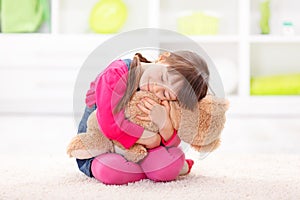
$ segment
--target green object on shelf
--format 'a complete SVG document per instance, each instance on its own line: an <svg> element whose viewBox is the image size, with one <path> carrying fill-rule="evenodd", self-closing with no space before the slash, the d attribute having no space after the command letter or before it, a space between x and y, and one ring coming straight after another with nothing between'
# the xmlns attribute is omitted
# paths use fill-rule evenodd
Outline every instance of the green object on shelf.
<svg viewBox="0 0 300 200"><path fill-rule="evenodd" d="M107 34L114 33L118 32L125 22L127 18L127 9L125 4L120 0L102 0L96 4L93 8L90 15L89 22L90 27L94 32Z"/></svg>
<svg viewBox="0 0 300 200"><path fill-rule="evenodd" d="M202 12L193 12L193 13L178 18L177 21L177 27L179 32L183 34L190 35L216 35L218 32L219 22L219 18L216 16Z"/></svg>
<svg viewBox="0 0 300 200"><path fill-rule="evenodd" d="M1 24L2 32L7 33L31 32L37 31L40 26L45 19L50 20L50 12L48 2L48 0L1 0Z"/></svg>
<svg viewBox="0 0 300 200"><path fill-rule="evenodd" d="M296 73L298 74L277 75L272 76L256 77L251 78L251 95L299 95L300 93L300 73Z"/></svg>
<svg viewBox="0 0 300 200"><path fill-rule="evenodd" d="M270 32L269 22L270 14L270 0L264 0L264 1L260 3L260 10L261 16L260 23L261 33L264 34L269 34Z"/></svg>
<svg viewBox="0 0 300 200"><path fill-rule="evenodd" d="M2 26L1 23L1 16L2 18L1 9L1 4L2 6L1 0L0 0L0 33L2 28L1 27Z"/></svg>
<svg viewBox="0 0 300 200"><path fill-rule="evenodd" d="M44 10L43 15L43 20L48 24L50 32L51 30L51 19L50 6L48 0L40 0L42 6Z"/></svg>

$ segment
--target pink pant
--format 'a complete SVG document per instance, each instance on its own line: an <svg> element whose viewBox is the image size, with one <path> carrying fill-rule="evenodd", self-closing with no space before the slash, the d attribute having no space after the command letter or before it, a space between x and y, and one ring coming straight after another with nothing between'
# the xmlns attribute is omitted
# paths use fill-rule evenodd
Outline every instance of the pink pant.
<svg viewBox="0 0 300 200"><path fill-rule="evenodd" d="M98 180L106 184L115 184L119 185L137 181L147 178L156 181L170 181L175 180L178 175L184 164L185 158L184 154L181 149L176 147L166 148L161 146L153 149L148 150L148 154L146 158L142 160L139 164L132 162L127 161L124 157L118 154L114 153L108 153L100 155L92 161L91 170L94 177Z"/></svg>

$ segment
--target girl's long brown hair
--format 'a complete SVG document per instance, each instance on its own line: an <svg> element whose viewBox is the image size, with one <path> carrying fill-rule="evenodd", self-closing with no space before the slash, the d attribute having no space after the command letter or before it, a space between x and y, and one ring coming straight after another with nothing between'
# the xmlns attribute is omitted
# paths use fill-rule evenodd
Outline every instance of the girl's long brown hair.
<svg viewBox="0 0 300 200"><path fill-rule="evenodd" d="M147 59L142 56L142 54L138 53L136 53L130 65L129 74L128 72L128 77L126 85L126 90L123 97L121 99L118 103L114 110L114 113L117 113L121 111L127 104L130 100L132 96L137 90L138 89L141 76L142 72L140 65L141 65L140 62L151 63Z"/></svg>
<svg viewBox="0 0 300 200"><path fill-rule="evenodd" d="M193 110L198 102L206 96L208 90L208 86L209 72L207 64L199 55L193 52L187 51L174 51L176 52L162 54L160 58L162 63L168 64L168 71L172 74L182 75L180 77L184 79L183 84L177 95L179 102L183 107L188 109Z"/></svg>
<svg viewBox="0 0 300 200"><path fill-rule="evenodd" d="M185 108L192 110L194 109L198 101L199 101L206 96L208 88L208 82L209 72L208 67L206 63L200 56L193 52L187 51L179 51L171 53L168 52L161 55L158 61L167 65L168 65L168 71L172 74L180 75L184 79L183 84L177 95L180 104ZM137 91L142 73L140 62L151 63L139 53L136 53L131 63L127 81L126 86L126 90L123 97L118 103L114 110L114 113L118 113L125 107L132 97L133 93Z"/></svg>

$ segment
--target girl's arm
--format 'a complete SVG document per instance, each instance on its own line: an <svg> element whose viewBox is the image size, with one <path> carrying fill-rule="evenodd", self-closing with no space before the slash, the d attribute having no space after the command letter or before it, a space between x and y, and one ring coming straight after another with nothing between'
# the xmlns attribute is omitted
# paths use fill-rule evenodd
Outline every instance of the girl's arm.
<svg viewBox="0 0 300 200"><path fill-rule="evenodd" d="M164 146L168 147L177 146L179 145L181 141L178 135L177 134L177 130L174 129L170 118L170 107L168 101L162 101L162 105L159 104L151 99L147 98L145 98L141 101L144 103L138 104L138 107L145 113L149 115L147 117L137 116L140 120L154 121L152 122L157 125L159 129L159 133L161 137L161 142Z"/></svg>
<svg viewBox="0 0 300 200"><path fill-rule="evenodd" d="M99 127L102 131L104 135L110 139L115 140L121 143L125 148L129 148L138 141L145 132L143 127L135 124L126 119L124 109L115 115L112 111L125 93L127 77L127 72L128 72L126 64L121 60L117 60L110 64L108 67L98 79L96 86L96 92L97 116ZM141 143L145 142L142 138Z"/></svg>
<svg viewBox="0 0 300 200"><path fill-rule="evenodd" d="M179 145L181 141L177 133L177 130L174 129L172 136L167 141L162 137L161 141L164 146L169 147L177 147ZM161 133L160 134L161 136Z"/></svg>
<svg viewBox="0 0 300 200"><path fill-rule="evenodd" d="M144 145L145 147L150 149L152 148L156 148L154 147L160 146L161 140L161 136L157 133L152 132L150 131L144 130L144 131L141 137L136 143Z"/></svg>

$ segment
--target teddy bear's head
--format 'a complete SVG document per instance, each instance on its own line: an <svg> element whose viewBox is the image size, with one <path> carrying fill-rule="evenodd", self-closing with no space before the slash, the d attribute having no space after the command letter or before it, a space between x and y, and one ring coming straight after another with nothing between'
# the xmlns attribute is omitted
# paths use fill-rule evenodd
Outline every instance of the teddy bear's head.
<svg viewBox="0 0 300 200"><path fill-rule="evenodd" d="M189 144L196 150L200 152L209 152L215 149L219 146L220 142L220 135L222 130L223 130L226 118L225 117L225 113L228 108L229 103L225 99L216 97L212 95L208 95L200 101L197 106L193 111L185 109L183 109L177 101L171 101L170 104L170 116L174 127L178 132L179 137L185 142ZM125 115L133 122L142 126L149 130L154 132L158 132L158 127L151 122L141 121L135 118L136 115L144 115L138 108L136 105L140 102L143 97L148 97L160 103L160 99L152 93L145 91L139 91L134 94L125 111Z"/></svg>
<svg viewBox="0 0 300 200"><path fill-rule="evenodd" d="M228 109L229 103L227 100L212 95L208 95L198 103L197 108L193 111L181 109L180 115L180 119L178 132L179 136L184 142L188 143L196 150L200 152L210 152L216 149L220 144L220 135L224 127L226 119L225 113Z"/></svg>
<svg viewBox="0 0 300 200"><path fill-rule="evenodd" d="M143 116L147 115L141 111L137 106L137 104L141 102L141 100L145 97L147 97L153 100L158 103L160 103L160 99L157 96L150 92L141 90L133 94L133 95L125 110L125 116L131 121L141 126L150 131L154 132L158 132L158 128L153 122L149 121L142 121L136 118L137 115Z"/></svg>

